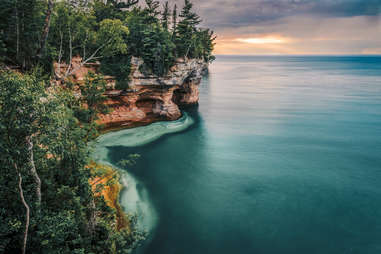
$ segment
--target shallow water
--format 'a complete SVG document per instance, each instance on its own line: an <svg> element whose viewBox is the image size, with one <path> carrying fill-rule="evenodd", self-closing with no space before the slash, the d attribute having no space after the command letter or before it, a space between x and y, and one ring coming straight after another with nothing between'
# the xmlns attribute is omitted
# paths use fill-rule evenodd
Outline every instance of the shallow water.
<svg viewBox="0 0 381 254"><path fill-rule="evenodd" d="M112 138L103 140L104 149L101 153L105 161L115 164L132 152L142 154L138 164L128 170L138 184L137 192L147 195L141 203L147 202L152 208L156 217L149 240L140 251L147 254L196 253L325 253L381 253L381 57L221 57L211 65L210 74L201 84L200 107L191 109L188 113L195 122L177 130L181 132L163 135L158 139L131 145L129 137L121 132L113 133ZM130 131L138 136L146 131L135 129ZM163 127L171 123L160 123Z"/></svg>
<svg viewBox="0 0 381 254"><path fill-rule="evenodd" d="M96 162L107 165L119 170L121 177L120 181L123 186L123 188L120 194L120 204L126 213L132 215L138 215L137 228L142 231L151 232L155 228L157 221L157 215L155 209L152 205L147 191L143 184L139 181L131 174L127 170L123 170L120 165L121 160L129 159L129 155L134 154L134 153L123 154L119 153L120 160L116 161L109 160L109 149L116 146L131 147L141 146L152 142L167 134L180 132L186 129L194 123L194 120L185 111L182 117L176 121L166 122L158 122L147 126L131 129L127 129L116 132L110 132L99 137L93 145L94 149L92 157Z"/></svg>

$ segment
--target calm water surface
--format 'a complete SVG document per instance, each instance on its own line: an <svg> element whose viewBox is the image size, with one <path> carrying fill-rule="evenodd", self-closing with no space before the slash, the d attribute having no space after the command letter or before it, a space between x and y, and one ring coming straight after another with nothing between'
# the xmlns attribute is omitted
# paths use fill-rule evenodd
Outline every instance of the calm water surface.
<svg viewBox="0 0 381 254"><path fill-rule="evenodd" d="M118 144L107 146L107 160L115 164L129 153L140 153L141 158L137 165L128 171L140 182L140 189L147 193L157 215L157 222L146 245L139 251L146 254L249 253L267 254L276 253L316 253L321 254L360 253L381 254L381 57L220 57L210 66L210 75L204 79L200 87L200 106L187 112L194 123L180 132L168 134L151 143L134 147L123 145L123 139L128 139L128 135L118 138Z"/></svg>

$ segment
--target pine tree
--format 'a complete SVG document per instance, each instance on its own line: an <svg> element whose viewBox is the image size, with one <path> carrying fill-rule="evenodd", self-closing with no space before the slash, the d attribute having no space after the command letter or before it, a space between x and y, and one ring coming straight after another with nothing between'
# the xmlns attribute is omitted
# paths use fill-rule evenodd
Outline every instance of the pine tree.
<svg viewBox="0 0 381 254"><path fill-rule="evenodd" d="M157 23L158 21L158 16L160 13L160 11L158 9L160 5L161 4L157 1L153 0L145 0L145 2L147 6L145 9L145 11L148 17L147 22L149 24Z"/></svg>
<svg viewBox="0 0 381 254"><path fill-rule="evenodd" d="M168 4L168 2L167 0L163 6L162 18L161 20L163 28L167 31L168 31L169 18L170 12Z"/></svg>
<svg viewBox="0 0 381 254"><path fill-rule="evenodd" d="M211 62L216 59L215 58L212 54L215 44L216 36L215 36L213 31L209 29L203 29L199 31L200 36L200 40L202 51L200 57L202 57L204 61L209 62Z"/></svg>
<svg viewBox="0 0 381 254"><path fill-rule="evenodd" d="M179 15L182 19L177 26L176 30L177 34L176 42L177 50L179 56L189 57L193 57L191 53L192 53L192 47L194 47L195 35L197 31L197 26L201 23L201 19L196 13L192 11L193 5L189 0L185 0L183 9Z"/></svg>
<svg viewBox="0 0 381 254"><path fill-rule="evenodd" d="M175 4L172 15L172 28L173 38L177 37L176 36L177 20L177 5Z"/></svg>
<svg viewBox="0 0 381 254"><path fill-rule="evenodd" d="M116 1L114 0L114 5L119 9L123 9L121 8L125 9L129 8L135 5L140 1L138 0L134 0L120 1Z"/></svg>
<svg viewBox="0 0 381 254"><path fill-rule="evenodd" d="M201 19L200 18L196 13L192 11L193 5L193 3L188 0L184 0L184 6L179 16L183 19L179 24L179 26L181 22L184 25L188 25L190 28L195 29L197 25L201 23Z"/></svg>

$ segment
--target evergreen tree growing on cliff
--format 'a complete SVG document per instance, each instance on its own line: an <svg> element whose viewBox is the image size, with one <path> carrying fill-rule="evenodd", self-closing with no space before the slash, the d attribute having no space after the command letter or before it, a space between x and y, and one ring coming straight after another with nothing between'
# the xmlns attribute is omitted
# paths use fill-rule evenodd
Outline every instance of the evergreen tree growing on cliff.
<svg viewBox="0 0 381 254"><path fill-rule="evenodd" d="M163 9L161 21L163 28L168 31L169 23L170 12L168 2L167 0L163 6Z"/></svg>
<svg viewBox="0 0 381 254"><path fill-rule="evenodd" d="M215 60L215 56L212 55L214 49L215 43L215 41L217 37L215 36L213 31L209 29L202 29L199 31L201 47L201 52L200 57L202 57L204 61L209 62L211 62Z"/></svg>
<svg viewBox="0 0 381 254"><path fill-rule="evenodd" d="M142 49L144 53L142 57L144 61L145 67L147 67L148 71L158 76L162 76L166 74L171 66L173 65L175 58L174 54L175 46L171 39L171 34L159 26L154 26L144 31L145 35L143 42Z"/></svg>
<svg viewBox="0 0 381 254"><path fill-rule="evenodd" d="M197 31L197 26L201 23L201 19L196 13L192 11L193 5L189 0L185 0L183 8L179 16L183 19L177 24L176 31L177 36L176 41L176 46L177 52L179 56L192 57L192 47L194 47L195 42L196 38L195 35Z"/></svg>
<svg viewBox="0 0 381 254"><path fill-rule="evenodd" d="M176 36L177 20L177 6L175 3L174 8L172 14L172 28L173 38L177 37Z"/></svg>
<svg viewBox="0 0 381 254"><path fill-rule="evenodd" d="M157 9L160 7L160 3L158 1L154 0L145 0L146 6L146 7L144 10L147 15L147 23L150 24L157 23L158 21L158 17L160 13L161 12Z"/></svg>

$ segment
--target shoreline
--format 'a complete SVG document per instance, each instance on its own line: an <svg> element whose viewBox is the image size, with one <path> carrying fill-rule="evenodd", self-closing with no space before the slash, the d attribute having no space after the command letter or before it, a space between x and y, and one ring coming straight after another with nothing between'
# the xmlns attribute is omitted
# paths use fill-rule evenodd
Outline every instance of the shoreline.
<svg viewBox="0 0 381 254"><path fill-rule="evenodd" d="M94 150L92 156L95 163L110 167L117 171L120 176L118 182L121 186L118 195L115 197L119 202L122 212L126 215L137 215L137 220L136 225L138 229L148 233L153 231L157 223L158 217L150 199L149 194L144 185L133 176L127 169L117 166L115 162L110 161L108 157L108 147L115 146L120 146L135 147L149 144L159 139L164 135L183 131L189 128L194 122L193 118L189 116L186 112L182 112L182 116L178 119L173 121L165 121L155 122L147 125L131 128L124 128L116 130L109 130L105 132L101 132L101 134L96 140L94 144Z"/></svg>

